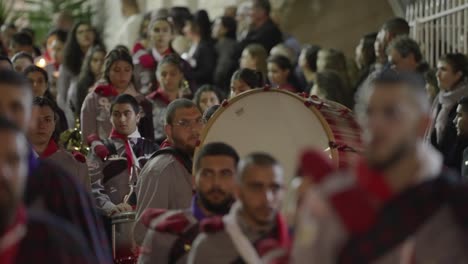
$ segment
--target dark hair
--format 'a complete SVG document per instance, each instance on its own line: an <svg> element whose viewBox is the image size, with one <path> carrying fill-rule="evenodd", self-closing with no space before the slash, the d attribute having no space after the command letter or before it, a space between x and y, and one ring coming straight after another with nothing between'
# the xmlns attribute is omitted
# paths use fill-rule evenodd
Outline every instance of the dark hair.
<svg viewBox="0 0 468 264"><path fill-rule="evenodd" d="M42 74L47 84L48 82L48 73L42 68L35 65L30 65L24 69L23 73L27 78L27 75L34 72L38 72Z"/></svg>
<svg viewBox="0 0 468 264"><path fill-rule="evenodd" d="M465 55L461 53L448 53L440 58L439 61L442 61L448 63L452 68L455 73L459 71L462 72L463 77L467 77L468 75L468 57Z"/></svg>
<svg viewBox="0 0 468 264"><path fill-rule="evenodd" d="M198 10L194 15L192 20L191 21L192 25L195 29L200 35L201 39L206 40L210 40L211 38L211 24L209 16L206 10Z"/></svg>
<svg viewBox="0 0 468 264"><path fill-rule="evenodd" d="M81 107L90 87L97 81L96 76L92 73L91 68L91 62L94 54L98 52L103 52L105 57L106 51L101 45L96 45L89 49L84 59L78 79L77 84L77 89L78 93L77 97L77 106L76 104L77 111L81 111Z"/></svg>
<svg viewBox="0 0 468 264"><path fill-rule="evenodd" d="M3 84L14 86L17 86L29 91L32 95L32 91L29 80L21 73L16 72L12 70L0 70L0 86Z"/></svg>
<svg viewBox="0 0 468 264"><path fill-rule="evenodd" d="M123 49L116 48L112 50L106 55L104 65L103 78L110 84L109 74L111 66L116 62L119 61L123 61L128 63L132 67L132 71L134 68L133 61L132 57L128 52ZM133 75L132 78L131 82L133 82Z"/></svg>
<svg viewBox="0 0 468 264"><path fill-rule="evenodd" d="M468 96L465 96L461 98L458 102L458 104L462 106L462 111L464 112L468 112Z"/></svg>
<svg viewBox="0 0 468 264"><path fill-rule="evenodd" d="M288 70L289 72L288 76L287 77L287 82L296 88L300 87L299 82L294 73L294 67L291 61L286 57L282 55L273 55L268 58L267 62L270 63L276 64L281 70Z"/></svg>
<svg viewBox="0 0 468 264"><path fill-rule="evenodd" d="M48 98L40 96L41 97L35 97L33 100L33 106L45 107L49 107L54 113L54 120L57 121L58 119L58 115L56 111L56 105L53 101Z"/></svg>
<svg viewBox="0 0 468 264"><path fill-rule="evenodd" d="M398 17L397 17L386 21L382 27L382 29L387 31L391 34L395 36L404 35L408 35L410 31L410 28L408 23L405 19Z"/></svg>
<svg viewBox="0 0 468 264"><path fill-rule="evenodd" d="M32 36L25 32L16 32L18 33L14 33L11 39L12 42L18 45L27 46L31 46L33 45L33 41Z"/></svg>
<svg viewBox="0 0 468 264"><path fill-rule="evenodd" d="M254 2L253 6L259 8L263 9L267 14L270 14L271 10L271 5L269 1L270 0L254 0Z"/></svg>
<svg viewBox="0 0 468 264"><path fill-rule="evenodd" d="M20 32L23 32L29 35L29 37L30 35L34 43L35 33L35 32L32 28L26 27L22 27L24 28L21 28Z"/></svg>
<svg viewBox="0 0 468 264"><path fill-rule="evenodd" d="M425 87L424 80L419 73L403 72L398 72L395 70L390 68L386 68L383 70L375 73L370 76L370 81L368 85L373 88L379 87L381 89L398 86L399 87L404 87L412 98L415 103L422 112L428 112L430 107L427 93ZM366 111L363 107L362 100L358 100L358 102L356 105L356 112L361 114ZM370 89L363 89L363 91L368 92Z"/></svg>
<svg viewBox="0 0 468 264"><path fill-rule="evenodd" d="M334 71L330 70L325 71L317 73L316 80L315 84L316 84L322 94L324 95L325 99L337 102L344 105L348 105L345 101L346 88L345 87L342 79L339 74Z"/></svg>
<svg viewBox="0 0 468 264"><path fill-rule="evenodd" d="M237 80L241 80L247 84L251 89L263 87L264 85L263 78L264 80L262 73L260 72L245 68L243 69L237 70L233 75L231 79L231 81Z"/></svg>
<svg viewBox="0 0 468 264"><path fill-rule="evenodd" d="M116 104L128 104L131 106L135 113L136 114L140 113L140 105L136 99L132 95L126 94L121 94L114 99L111 105L110 111L112 114L113 109Z"/></svg>
<svg viewBox="0 0 468 264"><path fill-rule="evenodd" d="M245 172L250 166L255 165L263 167L269 167L278 166L279 162L273 157L269 154L260 152L256 152L248 155L239 162L237 177L237 180L239 183L242 182Z"/></svg>
<svg viewBox="0 0 468 264"><path fill-rule="evenodd" d="M56 141L59 139L59 123L60 121L59 108L55 102L52 99L45 96L41 96L39 97L35 97L33 100L33 106L44 107L49 107L52 111L54 114L54 120L56 123L52 137L53 140Z"/></svg>
<svg viewBox="0 0 468 264"><path fill-rule="evenodd" d="M305 56L306 62L309 68L312 72L316 72L317 70L317 60L318 52L320 51L321 47L316 45L306 45L308 46L304 47L303 52L305 52Z"/></svg>
<svg viewBox="0 0 468 264"><path fill-rule="evenodd" d="M362 54L364 58L364 63L363 67L366 68L370 67L371 65L375 63L376 59L374 44L376 40L377 36L377 33L373 32L375 33L370 33L365 35L361 38L362 44L362 50L363 50Z"/></svg>
<svg viewBox="0 0 468 264"><path fill-rule="evenodd" d="M174 116L177 110L182 109L195 108L199 109L198 108L195 104L195 103L188 99L182 98L173 101L169 104L166 111L165 120L165 124L167 124L172 125Z"/></svg>
<svg viewBox="0 0 468 264"><path fill-rule="evenodd" d="M191 19L192 16L190 10L186 7L176 6L169 9L169 15L173 23L175 33L179 34L183 34L183 28L185 25L186 21Z"/></svg>
<svg viewBox="0 0 468 264"><path fill-rule="evenodd" d="M203 119L204 123L207 123L211 118L214 113L219 109L221 105L217 104L219 105L214 105L208 108L203 114Z"/></svg>
<svg viewBox="0 0 468 264"><path fill-rule="evenodd" d="M171 53L163 57L163 58L158 64L157 70L158 72L162 65L167 64L171 64L175 66L183 73L184 73L183 61L181 57L175 53Z"/></svg>
<svg viewBox="0 0 468 264"><path fill-rule="evenodd" d="M426 83L436 88L438 93L439 90L439 87L436 74L436 70L434 69L430 69L424 73L424 78Z"/></svg>
<svg viewBox="0 0 468 264"><path fill-rule="evenodd" d="M13 64L11 60L6 56L0 55L0 61L7 61L13 68Z"/></svg>
<svg viewBox="0 0 468 264"><path fill-rule="evenodd" d="M237 23L235 19L232 17L227 16L223 16L219 18L222 26L226 29L225 37L231 39L236 40L237 27Z"/></svg>
<svg viewBox="0 0 468 264"><path fill-rule="evenodd" d="M129 48L127 46L120 44L118 46L117 44L114 48L114 49L118 49L123 51L131 55Z"/></svg>
<svg viewBox="0 0 468 264"><path fill-rule="evenodd" d="M85 54L82 51L78 43L76 36L78 28L82 25L87 25L94 30L95 34L95 40L93 45L100 44L99 36L90 24L86 22L76 22L71 31L68 35L67 40L65 44L64 51L63 50L64 58L63 65L74 74L78 75L80 71Z"/></svg>
<svg viewBox="0 0 468 264"><path fill-rule="evenodd" d="M206 85L202 85L196 92L193 99L194 103L199 107L201 96L204 92L213 92L218 98L220 102L222 99L219 93L219 92L213 85L205 84Z"/></svg>
<svg viewBox="0 0 468 264"><path fill-rule="evenodd" d="M390 43L387 49L387 51L388 55L390 50L395 50L404 58L408 57L412 53L415 59L418 63L422 61L423 60L423 56L419 47L418 43L414 40L407 36L398 36Z"/></svg>
<svg viewBox="0 0 468 264"><path fill-rule="evenodd" d="M212 142L214 143L209 143L205 145L203 145L197 153L194 160L194 169L196 174L200 168L200 166L202 159L208 156L227 156L233 159L236 168L239 161L239 156L236 151L233 147L225 143L219 142Z"/></svg>
<svg viewBox="0 0 468 264"><path fill-rule="evenodd" d="M48 39L52 36L56 36L57 40L62 41L60 42L66 43L67 38L68 34L68 32L60 29L52 29L47 35L46 39Z"/></svg>
<svg viewBox="0 0 468 264"><path fill-rule="evenodd" d="M34 63L34 59L33 58L29 53L22 51L17 53L12 57L12 60L11 58L12 63L16 62L16 60L23 58L29 59L28 60L32 63Z"/></svg>

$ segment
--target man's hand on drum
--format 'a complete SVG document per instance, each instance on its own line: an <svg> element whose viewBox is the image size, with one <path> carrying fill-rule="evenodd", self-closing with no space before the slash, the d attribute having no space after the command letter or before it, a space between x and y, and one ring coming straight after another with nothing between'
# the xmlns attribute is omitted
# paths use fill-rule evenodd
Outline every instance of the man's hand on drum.
<svg viewBox="0 0 468 264"><path fill-rule="evenodd" d="M133 210L132 206L126 203L121 203L117 205L112 209L110 215L113 215L117 213L121 213L126 212L133 211Z"/></svg>

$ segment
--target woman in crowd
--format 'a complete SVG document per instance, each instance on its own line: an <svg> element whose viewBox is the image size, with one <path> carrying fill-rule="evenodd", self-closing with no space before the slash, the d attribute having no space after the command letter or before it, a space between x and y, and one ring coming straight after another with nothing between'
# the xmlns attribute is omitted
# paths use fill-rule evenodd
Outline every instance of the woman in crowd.
<svg viewBox="0 0 468 264"><path fill-rule="evenodd" d="M304 92L309 93L315 82L317 70L317 57L320 47L315 45L309 45L302 49L300 54L299 59L300 76L303 82Z"/></svg>
<svg viewBox="0 0 468 264"><path fill-rule="evenodd" d="M311 91L311 95L315 95L321 98L327 99L328 100L337 102L341 104L350 107L346 104L348 103L346 97L345 88L342 80L339 74L333 71L328 70L321 72L317 73L314 85Z"/></svg>
<svg viewBox="0 0 468 264"><path fill-rule="evenodd" d="M64 112L56 105L55 97L51 94L50 89L49 81L47 72L43 69L39 67L34 65L30 65L24 70L24 74L30 81L34 97L44 97L48 99L54 103L54 111L58 114L58 119L56 122L56 128L57 136L68 129L67 121Z"/></svg>
<svg viewBox="0 0 468 264"><path fill-rule="evenodd" d="M93 92L89 93L84 100L81 112L81 122L82 138L86 141L93 136L97 136L101 139L106 139L110 134L112 127L110 120L110 106L115 97L124 93L132 95L139 101L142 108L141 117L138 128L141 135L149 139L153 139L153 131L151 119L151 107L142 95L137 92L133 83L133 73L134 67L132 63L131 55L121 49L114 49L107 54L104 65L103 80L98 82Z"/></svg>
<svg viewBox="0 0 468 264"><path fill-rule="evenodd" d="M298 92L298 82L296 78L293 73L293 65L287 57L280 55L276 55L268 58L267 62L268 70L268 78L270 83L276 88L293 92Z"/></svg>
<svg viewBox="0 0 468 264"><path fill-rule="evenodd" d="M158 87L155 74L158 64L166 55L174 53L174 52L171 46L171 41L173 37L173 27L170 21L165 17L156 17L149 23L148 30L148 38L149 36L148 48L139 50L134 53L133 60L135 64L135 75L137 90L143 94L148 94L155 90Z"/></svg>
<svg viewBox="0 0 468 264"><path fill-rule="evenodd" d="M156 73L159 86L157 90L146 97L152 104L152 114L155 140L160 144L164 141L166 137L164 129L166 110L169 103L178 98L182 97L184 83L183 60L176 54L171 54L164 57L160 62Z"/></svg>
<svg viewBox="0 0 468 264"><path fill-rule="evenodd" d="M59 71L59 75L57 83L57 104L65 111L70 127L74 126L74 115L72 110L70 107L70 100L68 92L72 82L76 82L86 53L93 46L100 43L99 37L91 25L85 22L77 22L74 26L67 38L64 49L64 58L62 66Z"/></svg>
<svg viewBox="0 0 468 264"><path fill-rule="evenodd" d="M213 38L217 40L215 47L218 57L216 66L213 78L214 78L214 84L221 89L224 94L229 94L230 88L230 78L235 70L236 62L233 58L236 48L236 20L231 17L224 16L215 20L213 27L212 34Z"/></svg>
<svg viewBox="0 0 468 264"><path fill-rule="evenodd" d="M376 62L376 58L374 45L377 37L377 33L370 33L363 36L360 40L358 45L355 50L355 62L358 69L359 73L358 79L355 85L355 92L360 85L365 81L372 70L372 65Z"/></svg>
<svg viewBox="0 0 468 264"><path fill-rule="evenodd" d="M211 37L211 24L207 13L204 9L196 12L192 20L187 21L184 31L185 35L190 39L192 44L188 52L183 54L182 58L188 62L192 68L192 77L198 87L199 86L205 84L211 84L213 81L213 73L216 67L216 54L213 40Z"/></svg>
<svg viewBox="0 0 468 264"><path fill-rule="evenodd" d="M50 86L50 91L55 98L57 94L57 80L59 73L60 66L62 65L64 56L64 48L67 38L67 32L62 30L57 29L50 32L48 35L46 42L46 51L44 56L47 62L45 69L48 74Z"/></svg>
<svg viewBox="0 0 468 264"><path fill-rule="evenodd" d="M17 72L24 72L25 68L26 68L29 66L34 64L34 60L32 56L28 53L24 52L18 52L13 56L11 60L13 65L13 69Z"/></svg>
<svg viewBox="0 0 468 264"><path fill-rule="evenodd" d="M453 121L456 115L457 102L463 97L468 95L468 59L464 54L458 53L451 53L440 58L437 64L437 78L440 90L439 94L435 100L432 108L433 114L433 124L431 130L430 137L431 143L444 155L444 164L449 167L459 172L463 150L467 146L466 142L462 142L457 139L457 131Z"/></svg>
<svg viewBox="0 0 468 264"><path fill-rule="evenodd" d="M245 68L239 70L234 73L231 79L231 98L240 94L246 91L251 90L256 88L260 88L264 86L264 78L261 72L260 72Z"/></svg>
<svg viewBox="0 0 468 264"><path fill-rule="evenodd" d="M195 94L194 99L195 104L198 106L202 113L203 113L209 108L214 105L216 105L220 104L221 100L221 98L218 91L214 86L210 85L203 85L203 86L199 88Z"/></svg>
<svg viewBox="0 0 468 264"><path fill-rule="evenodd" d="M267 76L267 63L268 53L262 45L258 44L250 44L242 51L242 55L240 61L240 68L245 68L261 72L262 76L265 77Z"/></svg>
<svg viewBox="0 0 468 264"><path fill-rule="evenodd" d="M344 91L346 94L346 98L349 98L349 102L345 105L349 107L352 107L354 103L352 101L354 91L352 90L351 83L349 76L347 63L346 58L343 52L337 50L331 49L321 49L317 55L317 71L320 72L328 70L334 71L342 78L343 84L345 88Z"/></svg>
<svg viewBox="0 0 468 264"><path fill-rule="evenodd" d="M80 115L83 102L88 93L92 92L92 88L96 82L101 79L102 75L102 68L104 63L104 59L106 54L104 47L98 45L93 47L88 51L84 60L80 74L77 81L71 84L70 88L71 102L75 115Z"/></svg>

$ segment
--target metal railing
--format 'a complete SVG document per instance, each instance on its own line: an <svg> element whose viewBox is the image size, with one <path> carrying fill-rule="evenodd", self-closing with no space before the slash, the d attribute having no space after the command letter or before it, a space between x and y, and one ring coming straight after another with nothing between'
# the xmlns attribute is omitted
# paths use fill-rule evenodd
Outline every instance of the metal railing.
<svg viewBox="0 0 468 264"><path fill-rule="evenodd" d="M431 66L435 66L439 57L447 53L459 52L467 54L468 50L467 34L468 26L468 0L421 0L407 7L406 12L406 18L410 24L411 28L411 37L415 39L421 46L424 57Z"/></svg>

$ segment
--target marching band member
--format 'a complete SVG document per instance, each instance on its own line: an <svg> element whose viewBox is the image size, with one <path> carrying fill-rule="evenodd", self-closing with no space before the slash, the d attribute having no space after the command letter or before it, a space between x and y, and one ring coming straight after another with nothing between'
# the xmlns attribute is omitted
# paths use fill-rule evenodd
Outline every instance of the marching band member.
<svg viewBox="0 0 468 264"><path fill-rule="evenodd" d="M196 194L192 199L189 209L175 210L147 209L142 217L149 231L146 235L142 248L139 263L186 263L189 250L200 229L200 222L208 217L216 215L223 215L229 212L231 205L234 201L234 179L239 158L235 150L229 145L222 143L210 143L203 146L197 154L194 163L194 172L196 184Z"/></svg>
<svg viewBox="0 0 468 264"><path fill-rule="evenodd" d="M222 218L216 217L206 220L202 225L203 232L197 237L189 254L188 263L217 263L286 263L288 255L290 239L286 223L279 211L283 198L284 177L282 168L275 159L267 154L259 153L252 153L240 162L236 182L236 195L238 200L231 208L230 212Z"/></svg>
<svg viewBox="0 0 468 264"><path fill-rule="evenodd" d="M424 133L430 121L429 105L424 88L414 75L399 73L389 69L377 74L371 82L368 90L356 107L364 133L364 141L366 145L365 158L353 171L332 174L317 180L305 199L299 216L301 220L297 229L293 253L293 263L308 263L315 261L326 264L331 263L463 263L468 261L466 234L468 216L466 212L468 186L459 182L459 177L442 167L442 157L433 147L423 141Z"/></svg>
<svg viewBox="0 0 468 264"><path fill-rule="evenodd" d="M86 159L81 153L77 152L73 153L73 155L62 148L57 144L56 125L58 117L55 103L44 97L36 97L33 102L33 118L34 120L28 131L28 138L35 152L39 158L49 160L53 162L72 175L88 189L90 189L90 183L88 173L88 169L86 165Z"/></svg>
<svg viewBox="0 0 468 264"><path fill-rule="evenodd" d="M139 105L137 101L133 96L126 94L122 94L115 99L110 108L112 128L110 135L103 143L110 154L104 160L92 150L88 158L88 164L89 172L92 182L92 192L96 200L97 207L103 211L106 215L110 216L116 213L124 212L133 210L132 206L136 205L134 200L124 201L125 196L129 194L131 190L138 180L137 171L142 168L146 162L157 149L157 145L153 141L142 138L138 131L137 126L140 119Z"/></svg>
<svg viewBox="0 0 468 264"><path fill-rule="evenodd" d="M165 131L167 135L167 140L163 143L159 152L155 153L152 158L141 171L139 187L137 195L137 221L134 230L134 237L137 244L141 245L147 230L140 221L144 211L148 208L173 209L184 209L189 207L191 202L194 188L194 182L192 174L192 160L195 149L198 143L201 130L203 126L202 116L197 106L191 101L187 99L178 99L169 104L166 114L165 123Z"/></svg>

